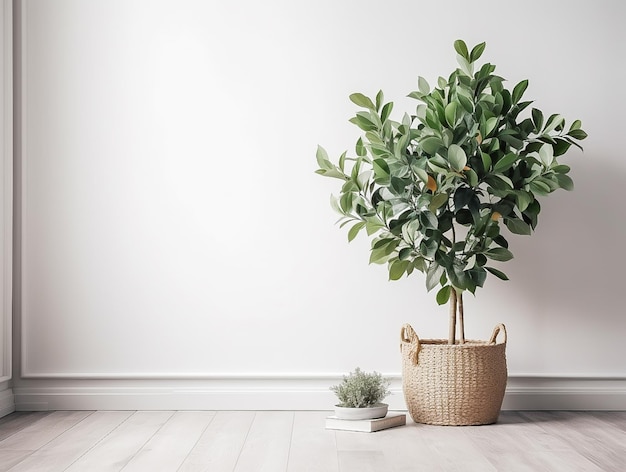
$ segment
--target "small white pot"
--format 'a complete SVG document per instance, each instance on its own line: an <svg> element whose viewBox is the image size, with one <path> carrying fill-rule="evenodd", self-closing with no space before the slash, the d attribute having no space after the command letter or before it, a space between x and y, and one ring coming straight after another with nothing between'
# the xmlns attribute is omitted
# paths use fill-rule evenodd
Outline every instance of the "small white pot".
<svg viewBox="0 0 626 472"><path fill-rule="evenodd" d="M370 407L360 408L335 406L335 416L340 419L353 420L373 419L386 417L388 410L388 405L381 403Z"/></svg>

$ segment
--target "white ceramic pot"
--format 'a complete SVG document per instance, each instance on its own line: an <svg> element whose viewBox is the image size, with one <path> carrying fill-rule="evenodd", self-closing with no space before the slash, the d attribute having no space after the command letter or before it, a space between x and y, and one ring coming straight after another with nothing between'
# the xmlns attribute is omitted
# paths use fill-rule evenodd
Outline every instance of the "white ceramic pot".
<svg viewBox="0 0 626 472"><path fill-rule="evenodd" d="M386 416L388 411L388 405L381 403L370 407L359 408L335 406L335 416L340 419L353 420L371 419L382 418Z"/></svg>

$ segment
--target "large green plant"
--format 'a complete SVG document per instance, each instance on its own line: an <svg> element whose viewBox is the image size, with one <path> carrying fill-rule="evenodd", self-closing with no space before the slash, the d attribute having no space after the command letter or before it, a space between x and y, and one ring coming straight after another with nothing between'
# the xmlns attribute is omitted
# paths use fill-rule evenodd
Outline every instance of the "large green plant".
<svg viewBox="0 0 626 472"><path fill-rule="evenodd" d="M365 133L356 143L355 156L350 158L345 151L335 165L321 146L317 149L318 174L342 180L343 184L338 197L331 197L332 207L341 214L341 226L349 225L348 240L352 241L363 228L372 237L370 263L388 264L390 280L396 280L417 270L426 274L426 286L429 291L439 286L436 298L439 304L450 302L450 343L456 343L457 318L459 322L459 341L464 343L463 293L483 286L489 272L502 280L509 280L505 274L491 265L491 261L504 262L513 258L502 230L504 225L511 233L529 235L535 229L541 208L537 197L547 195L560 188L571 190L574 184L568 174L571 168L558 162L558 157L587 136L577 119L567 128L562 115L552 114L546 120L544 113L536 108L528 109L532 102L521 100L529 81L522 80L510 91L505 87L503 78L494 74L495 66L487 62L479 68L475 65L485 49L485 43L478 44L470 52L462 39L454 42L459 67L446 79L441 76L433 90L424 78L418 77L418 89L408 95L420 102L413 114L404 114L400 122L390 119L394 102L384 103L383 91L379 91L374 100L360 93L350 94L350 100L362 109L350 120Z"/></svg>

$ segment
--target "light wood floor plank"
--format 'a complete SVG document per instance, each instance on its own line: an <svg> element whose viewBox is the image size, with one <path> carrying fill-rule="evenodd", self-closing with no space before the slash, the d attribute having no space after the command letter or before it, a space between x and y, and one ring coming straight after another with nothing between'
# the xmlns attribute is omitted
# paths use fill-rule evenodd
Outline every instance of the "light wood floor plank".
<svg viewBox="0 0 626 472"><path fill-rule="evenodd" d="M342 452L371 451L383 453L383 457L377 457L377 461L386 464L387 469L396 472L412 472L416 470L426 470L436 472L443 472L440 459L434 456L425 439L428 426L415 424L407 413L407 425L393 428L373 433L367 433L344 431L336 431L337 451ZM343 461L350 460L351 455L342 454Z"/></svg>
<svg viewBox="0 0 626 472"><path fill-rule="evenodd" d="M581 457L575 470L589 470L622 471L626 470L626 432L623 431L588 414L581 414L577 412L521 412L522 416L533 421L549 434L560 439L573 451ZM591 469L591 464L595 464L595 469Z"/></svg>
<svg viewBox="0 0 626 472"><path fill-rule="evenodd" d="M529 421L516 412L503 412L497 424L463 429L477 449L499 470L504 470L514 472L568 472L578 470L596 470L595 466L574 450L565 442L558 437L547 433L536 424Z"/></svg>
<svg viewBox="0 0 626 472"><path fill-rule="evenodd" d="M288 462L294 416L294 412L284 411L261 411L256 413L255 417L234 470L234 472L274 472L286 470Z"/></svg>
<svg viewBox="0 0 626 472"><path fill-rule="evenodd" d="M168 420L175 413L171 411L138 411L120 425L98 444L70 466L66 472L108 472L121 470L147 442Z"/></svg>
<svg viewBox="0 0 626 472"><path fill-rule="evenodd" d="M167 422L140 450L121 470L125 472L170 471L175 471L179 468L215 415L215 412L207 411L180 411L172 415Z"/></svg>
<svg viewBox="0 0 626 472"><path fill-rule="evenodd" d="M11 469L12 467L21 462L30 455L32 454L32 451L18 450L0 450L0 472L5 472Z"/></svg>
<svg viewBox="0 0 626 472"><path fill-rule="evenodd" d="M0 442L10 436L20 431L26 427L32 424L36 421L50 414L50 412L15 412L5 417L0 418Z"/></svg>
<svg viewBox="0 0 626 472"><path fill-rule="evenodd" d="M422 438L427 449L426 457L430 457L437 458L438 467L448 472L496 472L497 470L485 456L475 446L465 432L466 427L423 425L416 425L419 434Z"/></svg>
<svg viewBox="0 0 626 472"><path fill-rule="evenodd" d="M417 471L442 472L446 470L442 465L440 459L432 453L427 440L429 427L425 425L414 423L407 412L407 422L406 426L393 428L376 433L373 439L384 450L388 460L393 466L394 472L413 472Z"/></svg>
<svg viewBox="0 0 626 472"><path fill-rule="evenodd" d="M339 468L336 443L334 431L325 429L325 420L332 412L308 411L299 411L295 413L287 471L292 472L338 472Z"/></svg>
<svg viewBox="0 0 626 472"><path fill-rule="evenodd" d="M121 423L130 416L131 412L105 411L99 411L91 414L39 449L15 466L9 470L13 472L48 472L63 471L90 449ZM52 415L33 425L37 426Z"/></svg>
<svg viewBox="0 0 626 472"><path fill-rule="evenodd" d="M626 411L598 411L596 412L589 412L590 415L596 418L621 430L622 431L626 431Z"/></svg>
<svg viewBox="0 0 626 472"><path fill-rule="evenodd" d="M89 411L56 411L14 434L0 442L0 450L25 450L36 451L93 413Z"/></svg>
<svg viewBox="0 0 626 472"><path fill-rule="evenodd" d="M256 413L252 411L219 411L215 416L177 472L227 471L232 471L236 464Z"/></svg>
<svg viewBox="0 0 626 472"><path fill-rule="evenodd" d="M374 472L393 471L390 464L386 460L385 454L379 450L370 451L364 450L357 450L353 451L343 450L338 452L338 458L340 470L342 472Z"/></svg>
<svg viewBox="0 0 626 472"><path fill-rule="evenodd" d="M36 451L63 433L88 416L92 412L67 412L44 412L14 413L9 417L3 418L0 429L3 439L0 443L0 472L4 472L21 462Z"/></svg>

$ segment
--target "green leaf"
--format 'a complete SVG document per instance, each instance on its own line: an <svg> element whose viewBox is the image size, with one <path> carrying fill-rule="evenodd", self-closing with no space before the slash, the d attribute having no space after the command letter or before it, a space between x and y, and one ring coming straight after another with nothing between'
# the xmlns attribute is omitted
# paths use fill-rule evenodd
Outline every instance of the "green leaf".
<svg viewBox="0 0 626 472"><path fill-rule="evenodd" d="M528 192L521 190L523 191L518 191L515 193L516 201L518 207L521 212L525 211L529 204L531 203L532 199Z"/></svg>
<svg viewBox="0 0 626 472"><path fill-rule="evenodd" d="M515 149L521 150L524 146L524 142L520 139L519 138L509 134L499 135L500 140L504 141L505 142Z"/></svg>
<svg viewBox="0 0 626 472"><path fill-rule="evenodd" d="M369 184L370 179L371 175L371 171L364 171L357 176L357 180L356 180L359 190L362 190L366 188Z"/></svg>
<svg viewBox="0 0 626 472"><path fill-rule="evenodd" d="M531 227L527 223L522 220L518 218L505 218L504 220L505 224L510 231L515 234L524 235L531 235Z"/></svg>
<svg viewBox="0 0 626 472"><path fill-rule="evenodd" d="M445 108L445 115L446 121L452 129L455 125L456 119L456 115L458 106L457 102L452 101Z"/></svg>
<svg viewBox="0 0 626 472"><path fill-rule="evenodd" d="M556 143L557 144L553 146L554 152L554 156L556 157L562 155L566 153L573 143L570 142L566 139L568 138L564 139L555 138Z"/></svg>
<svg viewBox="0 0 626 472"><path fill-rule="evenodd" d="M514 87L512 94L512 100L513 104L517 104L528 86L528 80L524 80L520 82Z"/></svg>
<svg viewBox="0 0 626 472"><path fill-rule="evenodd" d="M340 170L336 169L319 169L314 172L320 175L328 177L337 178L345 181L346 179L346 175L341 172Z"/></svg>
<svg viewBox="0 0 626 472"><path fill-rule="evenodd" d="M459 94L458 96L458 100L461 104L463 108L466 112L470 114L473 113L474 107L473 103L469 98Z"/></svg>
<svg viewBox="0 0 626 472"><path fill-rule="evenodd" d="M430 258L434 257L438 249L439 245L437 241L433 239L428 238L424 238L421 242L419 246L419 250L422 255Z"/></svg>
<svg viewBox="0 0 626 472"><path fill-rule="evenodd" d="M384 94L382 90L379 90L379 91L376 96L375 101L376 99L376 110L379 110L384 100Z"/></svg>
<svg viewBox="0 0 626 472"><path fill-rule="evenodd" d="M350 213L352 210L354 193L348 192L346 193L342 193L339 199L339 204L344 214Z"/></svg>
<svg viewBox="0 0 626 472"><path fill-rule="evenodd" d="M398 258L402 260L408 260L410 257L413 251L413 248L409 247L404 247L399 251Z"/></svg>
<svg viewBox="0 0 626 472"><path fill-rule="evenodd" d="M370 256L369 263L375 263L380 264L385 263L398 245L400 241L396 239L384 239L378 242L384 241L386 242L372 249Z"/></svg>
<svg viewBox="0 0 626 472"><path fill-rule="evenodd" d="M396 259L390 264L389 269L389 280L399 280L405 272L409 265L409 261Z"/></svg>
<svg viewBox="0 0 626 472"><path fill-rule="evenodd" d="M328 170L333 168L334 167L330 161L327 154L326 150L322 147L318 145L316 153L316 159L319 166L322 169Z"/></svg>
<svg viewBox="0 0 626 472"><path fill-rule="evenodd" d="M348 152L343 152L339 159L339 167L342 172L345 172L345 161L347 153Z"/></svg>
<svg viewBox="0 0 626 472"><path fill-rule="evenodd" d="M465 174L467 177L468 182L471 187L475 187L478 186L479 180L477 173L472 169L470 169L465 171Z"/></svg>
<svg viewBox="0 0 626 472"><path fill-rule="evenodd" d="M380 230L384 228L384 224L378 221L369 219L366 223L366 231L368 236L371 236Z"/></svg>
<svg viewBox="0 0 626 472"><path fill-rule="evenodd" d="M545 183L541 181L536 180L532 180L534 181L530 182L529 187L532 192L542 196L548 195L551 191L550 187Z"/></svg>
<svg viewBox="0 0 626 472"><path fill-rule="evenodd" d="M507 249L500 247L495 247L497 248L492 248L488 250L484 253L487 257L493 260L504 262L511 260L513 258L513 254Z"/></svg>
<svg viewBox="0 0 626 472"><path fill-rule="evenodd" d="M368 117L364 113L360 112L358 114L349 120L349 121L357 126L364 131L373 131L378 129L378 126Z"/></svg>
<svg viewBox="0 0 626 472"><path fill-rule="evenodd" d="M554 114L549 117L547 123L546 121L546 126L543 131L543 134L546 134L552 131L564 122L564 118L560 115L558 114Z"/></svg>
<svg viewBox="0 0 626 472"><path fill-rule="evenodd" d="M486 272L483 268L477 267L470 270L466 272L477 287L483 287L485 281L487 276Z"/></svg>
<svg viewBox="0 0 626 472"><path fill-rule="evenodd" d="M366 223L364 222L359 222L352 226L348 232L348 241L350 242L355 239L359 232L364 228Z"/></svg>
<svg viewBox="0 0 626 472"><path fill-rule="evenodd" d="M436 300L439 305L443 305L447 303L449 301L451 290L451 288L448 284L440 289L436 295Z"/></svg>
<svg viewBox="0 0 626 472"><path fill-rule="evenodd" d="M381 112L381 121L384 123L388 118L393 108L393 102L388 102L390 103L385 104L382 109Z"/></svg>
<svg viewBox="0 0 626 472"><path fill-rule="evenodd" d="M385 247L394 241L394 237L385 237L380 239L372 241L372 249L380 249Z"/></svg>
<svg viewBox="0 0 626 472"><path fill-rule="evenodd" d="M558 164L551 167L551 170L559 174L567 174L572 169L567 165L562 164Z"/></svg>
<svg viewBox="0 0 626 472"><path fill-rule="evenodd" d="M470 61L470 57L466 43L463 40L459 39L454 42L454 48L458 54L468 61Z"/></svg>
<svg viewBox="0 0 626 472"><path fill-rule="evenodd" d="M453 197L455 212L457 212L467 205L468 205L471 200L475 197L475 193L472 189L465 187L460 187L456 189Z"/></svg>
<svg viewBox="0 0 626 472"><path fill-rule="evenodd" d="M448 199L449 198L447 193L443 192L444 193L439 193L434 196L431 201L431 202L428 207L430 211L434 212L436 210L446 203L447 203Z"/></svg>
<svg viewBox="0 0 626 472"><path fill-rule="evenodd" d="M588 137L587 133L581 129L575 129L568 132L567 135L574 139L578 140L582 140Z"/></svg>
<svg viewBox="0 0 626 472"><path fill-rule="evenodd" d="M556 178L558 182L560 187L568 191L569 191L573 190L574 186L572 179L568 176L564 174L556 174Z"/></svg>
<svg viewBox="0 0 626 472"><path fill-rule="evenodd" d="M473 65L464 57L460 55L457 55L457 61L459 64L462 72L470 78L473 74Z"/></svg>
<svg viewBox="0 0 626 472"><path fill-rule="evenodd" d="M427 291L429 291L439 284L441 276L444 272L444 267L435 262L432 262L429 267L427 271L426 278L426 285Z"/></svg>
<svg viewBox="0 0 626 472"><path fill-rule="evenodd" d="M467 163L467 157L465 151L459 146L455 144L451 144L448 150L448 159L453 169L459 172L463 170Z"/></svg>
<svg viewBox="0 0 626 472"><path fill-rule="evenodd" d="M509 153L504 156L499 160L497 161L493 167L493 173L500 173L505 171L509 169L515 162L519 157L516 153Z"/></svg>
<svg viewBox="0 0 626 472"><path fill-rule="evenodd" d="M434 155L443 145L443 141L439 138L435 136L429 136L420 140L419 143L420 147L429 155Z"/></svg>
<svg viewBox="0 0 626 472"><path fill-rule="evenodd" d="M486 45L487 44L484 42L477 44L472 50L470 54L470 62L474 62L479 59L484 51L486 46Z"/></svg>
<svg viewBox="0 0 626 472"><path fill-rule="evenodd" d="M430 87L427 81L423 77L419 76L418 79L418 88L421 93L425 95L429 94L430 92Z"/></svg>
<svg viewBox="0 0 626 472"><path fill-rule="evenodd" d="M569 131L571 131L577 129L581 129L582 125L582 124L581 120L575 120L571 125L569 129Z"/></svg>
<svg viewBox="0 0 626 472"><path fill-rule="evenodd" d="M482 152L481 153L481 157L483 165L485 172L489 172L491 168L492 164L492 160L490 155L486 153Z"/></svg>
<svg viewBox="0 0 626 472"><path fill-rule="evenodd" d="M533 108L531 111L532 116L532 120L534 124L537 131L541 130L543 123L543 119L544 119L542 111L538 109Z"/></svg>
<svg viewBox="0 0 626 472"><path fill-rule="evenodd" d="M485 126L483 130L483 138L487 138L493 131L496 127L499 121L500 120L496 117L492 117L488 119L487 119L485 123Z"/></svg>
<svg viewBox="0 0 626 472"><path fill-rule="evenodd" d="M372 164L376 177L383 179L388 178L390 174L390 170L387 162L383 159L375 159Z"/></svg>
<svg viewBox="0 0 626 472"><path fill-rule="evenodd" d="M541 148L539 149L538 154L542 163L543 163L545 167L550 167L554 159L554 151L552 145L548 144L543 144Z"/></svg>
<svg viewBox="0 0 626 472"><path fill-rule="evenodd" d="M367 108L372 110L376 110L375 106L371 99L361 93L354 93L349 96L350 100L355 104L360 107Z"/></svg>
<svg viewBox="0 0 626 472"><path fill-rule="evenodd" d="M437 229L438 225L438 220L434 213L430 211L426 210L421 212L420 211L418 218L421 225L426 228Z"/></svg>
<svg viewBox="0 0 626 472"><path fill-rule="evenodd" d="M494 275L500 279L506 281L510 280L509 279L504 273L494 268L490 267L485 267L486 270Z"/></svg>

